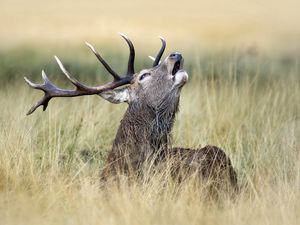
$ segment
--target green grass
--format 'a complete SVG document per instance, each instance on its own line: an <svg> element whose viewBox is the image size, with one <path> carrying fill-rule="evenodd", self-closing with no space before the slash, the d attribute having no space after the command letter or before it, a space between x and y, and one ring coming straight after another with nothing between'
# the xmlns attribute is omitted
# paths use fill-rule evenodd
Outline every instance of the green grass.
<svg viewBox="0 0 300 225"><path fill-rule="evenodd" d="M231 158L243 190L235 201L225 197L217 202L208 202L203 199L203 191L189 184L181 186L172 182L167 186L163 186L161 178L155 177L148 183L135 183L130 186L113 187L107 192L99 188L99 173L108 152L125 109L127 105L112 105L96 96L52 100L46 112L39 110L29 117L25 116L26 111L43 94L29 88L22 80L23 73L29 74L29 78L35 81L41 81L40 73L43 68L61 86L72 87L62 80L63 76L55 64L50 51L34 50L28 48L0 53L0 77L1 81L0 98L0 216L2 224L197 224L300 224L300 157L299 153L300 101L300 83L299 58L295 56L274 56L238 51L205 53L201 54L189 52L185 53L186 66L191 78L183 90L180 109L173 133L175 146L196 147L212 144L222 147ZM70 71L89 84L102 83L109 78L88 50L75 54L77 48L67 52L61 49L58 55L67 65ZM104 49L103 55L113 64L117 71L122 71L126 66L127 52L117 52L110 54ZM152 63L145 57L139 57L136 67L141 68Z"/></svg>
<svg viewBox="0 0 300 225"><path fill-rule="evenodd" d="M90 50L84 46L69 46L58 48L51 46L39 48L30 46L17 47L12 49L0 51L0 77L1 81L0 86L4 86L11 83L20 82L26 76L31 79L37 81L41 80L41 71L44 69L51 79L58 82L64 82L63 75L55 61L53 56L57 55L74 76L78 77L80 80L92 83L107 81L110 79L109 75ZM218 80L237 79L238 81L242 79L255 79L256 83L260 85L271 80L291 74L299 75L299 54L294 53L271 56L258 50L248 49L241 48L241 49L195 52L186 50L182 52L185 57L185 68L189 72L191 77L199 77ZM112 51L108 46L99 45L95 44L97 49L106 60L118 73L123 74L127 68L128 52L127 45L117 50ZM136 63L136 71L151 67L152 62L147 56L150 54L155 57L157 49L153 51L142 50L137 52ZM169 53L167 49L165 55Z"/></svg>

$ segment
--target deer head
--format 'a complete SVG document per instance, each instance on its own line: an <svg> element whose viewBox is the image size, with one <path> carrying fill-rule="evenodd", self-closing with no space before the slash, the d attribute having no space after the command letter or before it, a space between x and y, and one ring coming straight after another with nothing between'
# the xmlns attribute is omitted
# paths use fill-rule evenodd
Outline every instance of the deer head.
<svg viewBox="0 0 300 225"><path fill-rule="evenodd" d="M130 52L128 63L128 68L126 73L123 77L116 73L100 55L92 45L86 42L87 46L91 49L97 58L114 78L112 82L103 85L92 87L84 85L74 78L65 68L56 55L55 58L60 68L70 82L75 86L75 90L68 90L57 87L50 81L44 71L42 71L42 75L44 82L43 84L35 84L25 77L24 78L30 87L44 91L44 97L39 101L28 111L27 115L32 114L39 106L43 106L43 110L47 110L46 109L50 100L55 97L72 97L86 95L99 95L112 103L116 103L127 102L130 106L131 104L140 105L146 105L154 110L158 110L161 108L167 108L171 106L176 112L181 88L186 82L188 78L187 74L183 69L183 58L180 53L175 52L169 55L164 61L160 63L160 60L166 47L166 43L164 39L160 38L162 42L162 46L155 59L152 68L143 70L139 72L135 73L134 67L135 51L132 43L125 35L120 34L128 44ZM120 86L128 85L124 87Z"/></svg>
<svg viewBox="0 0 300 225"><path fill-rule="evenodd" d="M130 104L136 102L141 102L145 103L149 106L155 108L159 106L164 98L170 97L170 95L174 95L174 97L179 97L180 92L181 88L186 82L188 77L186 72L182 70L183 64L183 59L180 53L172 53L161 63L159 65L155 65L149 69L144 69L134 75L129 86L119 89L115 89L100 93L100 96L113 103L126 102Z"/></svg>

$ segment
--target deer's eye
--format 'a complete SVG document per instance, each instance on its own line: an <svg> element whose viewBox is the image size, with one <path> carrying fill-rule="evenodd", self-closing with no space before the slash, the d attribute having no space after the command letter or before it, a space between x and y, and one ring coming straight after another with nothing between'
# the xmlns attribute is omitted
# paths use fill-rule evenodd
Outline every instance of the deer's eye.
<svg viewBox="0 0 300 225"><path fill-rule="evenodd" d="M141 81L142 80L146 77L150 75L150 73L144 73L144 74L140 76L139 80Z"/></svg>

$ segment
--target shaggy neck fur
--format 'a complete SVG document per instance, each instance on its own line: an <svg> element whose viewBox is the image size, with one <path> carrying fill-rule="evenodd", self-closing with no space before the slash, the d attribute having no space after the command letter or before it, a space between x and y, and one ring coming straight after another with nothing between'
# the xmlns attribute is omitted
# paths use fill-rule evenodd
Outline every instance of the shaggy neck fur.
<svg viewBox="0 0 300 225"><path fill-rule="evenodd" d="M174 123L175 115L178 110L179 96L177 92L174 91L162 97L160 102L154 107L145 101L132 102L129 106L122 120L115 139L112 150L114 152L120 157L124 155L130 156L130 160L142 162L144 161L153 154L160 154L158 151L167 149L169 143L171 131Z"/></svg>

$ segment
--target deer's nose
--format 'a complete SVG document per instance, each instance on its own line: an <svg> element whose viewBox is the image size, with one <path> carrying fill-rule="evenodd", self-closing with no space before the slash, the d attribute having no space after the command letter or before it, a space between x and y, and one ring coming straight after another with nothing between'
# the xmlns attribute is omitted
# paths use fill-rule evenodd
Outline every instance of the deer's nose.
<svg viewBox="0 0 300 225"><path fill-rule="evenodd" d="M169 58L174 60L177 61L181 61L182 59L182 55L180 53L176 52L172 53L171 53L169 57Z"/></svg>

